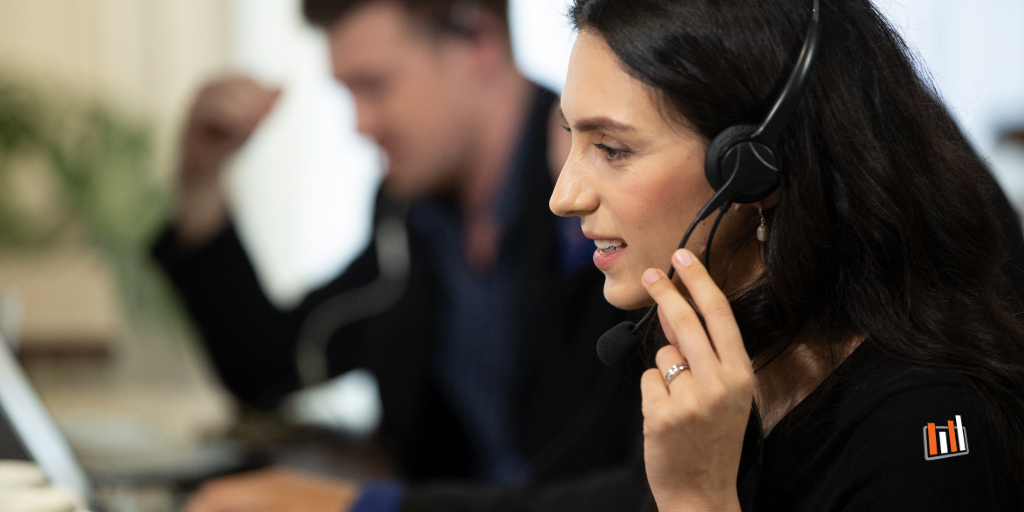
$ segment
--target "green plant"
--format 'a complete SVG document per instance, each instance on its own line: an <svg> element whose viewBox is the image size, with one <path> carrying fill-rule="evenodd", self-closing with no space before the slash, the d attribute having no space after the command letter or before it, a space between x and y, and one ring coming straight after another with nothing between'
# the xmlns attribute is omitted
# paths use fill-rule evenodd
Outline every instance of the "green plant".
<svg viewBox="0 0 1024 512"><path fill-rule="evenodd" d="M148 244L164 216L168 202L166 191L155 177L151 131L145 124L126 120L104 106L65 94L47 94L16 82L4 81L0 83L0 247L45 247L86 241L101 249L117 275L126 307L130 313L139 313L155 302L165 302L148 264ZM19 186L28 176L40 188L46 189L43 204L30 208L26 207L24 186Z"/></svg>

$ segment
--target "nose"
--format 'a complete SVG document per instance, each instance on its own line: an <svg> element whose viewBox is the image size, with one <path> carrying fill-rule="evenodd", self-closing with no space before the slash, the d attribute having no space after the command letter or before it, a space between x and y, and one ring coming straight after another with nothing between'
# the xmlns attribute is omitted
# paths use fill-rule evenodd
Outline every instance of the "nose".
<svg viewBox="0 0 1024 512"><path fill-rule="evenodd" d="M578 216L582 217L596 210L600 202L597 194L591 185L592 177L585 164L575 151L571 151L559 175L553 192L549 202L549 209L558 216Z"/></svg>

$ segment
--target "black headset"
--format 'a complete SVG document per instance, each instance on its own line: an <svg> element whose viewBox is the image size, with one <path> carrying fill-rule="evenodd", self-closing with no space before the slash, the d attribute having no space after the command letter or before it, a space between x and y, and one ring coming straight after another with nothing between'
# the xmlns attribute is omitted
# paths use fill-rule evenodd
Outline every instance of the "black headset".
<svg viewBox="0 0 1024 512"><path fill-rule="evenodd" d="M778 188L781 178L777 157L776 145L798 102L817 47L819 34L819 0L814 0L812 16L802 48L795 66L772 108L760 125L736 125L726 128L713 139L706 153L704 166L706 179L716 192L700 211L687 230L679 246L684 248L696 225L716 210L720 212L711 229L705 251L705 266L709 261L711 242L720 220L732 203L753 203L764 199ZM657 308L655 303L638 323L622 322L605 333L597 343L598 356L606 365L613 366L626 362L643 340L643 328L655 315ZM674 267L670 267L668 274L670 280L674 274Z"/></svg>

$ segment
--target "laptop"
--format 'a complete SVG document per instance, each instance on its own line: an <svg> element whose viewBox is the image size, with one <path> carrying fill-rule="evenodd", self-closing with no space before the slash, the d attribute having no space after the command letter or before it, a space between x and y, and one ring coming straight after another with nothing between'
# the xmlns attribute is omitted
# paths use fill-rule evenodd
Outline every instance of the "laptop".
<svg viewBox="0 0 1024 512"><path fill-rule="evenodd" d="M0 336L0 459L33 461L43 472L51 484L77 493L87 505L97 506L96 480L89 478L64 435L35 392L7 342ZM101 483L117 483L122 490L135 486L159 485L167 488L175 505L171 508L176 510L202 482L215 477L265 467L268 463L262 455L250 453L234 443L224 442L169 456L146 457L142 460L135 460L129 456L119 468L99 473Z"/></svg>
<svg viewBox="0 0 1024 512"><path fill-rule="evenodd" d="M6 341L0 338L0 459L26 460L35 462L46 475L51 484L74 491L87 503L93 503L92 485L72 451L67 441L29 383Z"/></svg>

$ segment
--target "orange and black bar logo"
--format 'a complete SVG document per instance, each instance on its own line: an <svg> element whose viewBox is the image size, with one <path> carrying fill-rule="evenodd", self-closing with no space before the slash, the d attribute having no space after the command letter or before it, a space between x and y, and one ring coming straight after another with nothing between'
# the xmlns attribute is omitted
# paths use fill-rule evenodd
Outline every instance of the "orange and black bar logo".
<svg viewBox="0 0 1024 512"><path fill-rule="evenodd" d="M929 423L924 428L924 454L925 460L932 460L968 454L969 450L966 431L962 424L960 415L956 415L954 420L947 421L945 426L938 426L934 423Z"/></svg>

